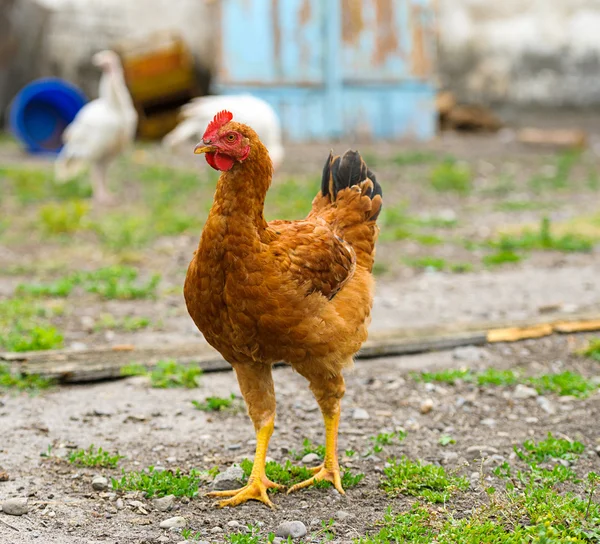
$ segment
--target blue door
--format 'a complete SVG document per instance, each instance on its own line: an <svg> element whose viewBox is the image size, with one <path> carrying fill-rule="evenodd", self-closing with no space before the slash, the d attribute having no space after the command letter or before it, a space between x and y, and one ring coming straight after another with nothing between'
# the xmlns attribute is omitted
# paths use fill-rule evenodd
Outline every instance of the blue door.
<svg viewBox="0 0 600 544"><path fill-rule="evenodd" d="M286 139L293 141L329 140L341 137L396 138L410 136L429 139L435 131L433 71L434 50L433 15L429 0L220 0L221 24L219 65L217 74L218 90L222 93L250 92L270 102L281 117Z"/></svg>

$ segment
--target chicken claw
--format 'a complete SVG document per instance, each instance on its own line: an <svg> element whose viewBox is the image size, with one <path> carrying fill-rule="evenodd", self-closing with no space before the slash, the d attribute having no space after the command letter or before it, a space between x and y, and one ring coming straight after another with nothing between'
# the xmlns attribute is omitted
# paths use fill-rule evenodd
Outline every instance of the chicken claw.
<svg viewBox="0 0 600 544"><path fill-rule="evenodd" d="M251 480L245 487L235 490L217 491L206 494L210 497L232 497L218 502L218 507L221 508L228 506L232 507L237 506L251 500L256 500L262 502L271 508L275 508L275 506L268 497L267 490L272 488L281 490L284 486L275 483L269 480L265 477L264 479Z"/></svg>
<svg viewBox="0 0 600 544"><path fill-rule="evenodd" d="M294 485L288 490L288 494L309 486L321 481L327 481L331 482L339 493L343 495L345 494L341 484L341 477L339 468L329 469L322 465L308 469L315 474L313 477Z"/></svg>

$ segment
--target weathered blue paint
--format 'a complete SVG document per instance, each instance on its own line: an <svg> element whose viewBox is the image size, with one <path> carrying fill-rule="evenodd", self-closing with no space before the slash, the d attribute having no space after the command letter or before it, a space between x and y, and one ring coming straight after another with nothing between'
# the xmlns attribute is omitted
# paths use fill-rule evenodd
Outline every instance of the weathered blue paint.
<svg viewBox="0 0 600 544"><path fill-rule="evenodd" d="M293 141L328 140L343 137L370 137L374 139L392 139L406 137L425 139L432 137L435 131L434 86L432 72L434 43L432 30L433 14L430 0L221 0L221 63L217 79L217 89L223 93L249 92L270 102L281 117L286 139ZM349 6L355 9L349 19Z"/></svg>

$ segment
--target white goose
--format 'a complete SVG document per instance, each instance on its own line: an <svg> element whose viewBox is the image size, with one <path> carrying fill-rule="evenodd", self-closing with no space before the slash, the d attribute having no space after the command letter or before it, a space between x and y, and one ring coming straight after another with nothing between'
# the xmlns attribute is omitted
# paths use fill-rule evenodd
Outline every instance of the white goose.
<svg viewBox="0 0 600 544"><path fill-rule="evenodd" d="M122 65L118 56L115 52L107 50L95 54L91 62L103 70L99 86L99 97L84 106L63 133L64 146L55 162L55 176L58 181L65 181L71 179L86 168L91 167L91 178L94 201L99 204L106 204L112 201L113 197L107 186L107 171L110 164L117 156L133 142L137 128L138 116L125 83Z"/></svg>

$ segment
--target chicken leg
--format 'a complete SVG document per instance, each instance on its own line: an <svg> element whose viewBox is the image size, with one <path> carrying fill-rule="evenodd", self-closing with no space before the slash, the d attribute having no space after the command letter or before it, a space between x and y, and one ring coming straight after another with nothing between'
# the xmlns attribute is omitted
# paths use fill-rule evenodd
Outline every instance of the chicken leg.
<svg viewBox="0 0 600 544"><path fill-rule="evenodd" d="M287 492L290 493L311 485L319 481L328 481L332 483L339 493L345 494L341 484L341 477L338 460L337 446L338 438L338 429L341 411L341 400L345 392L345 384L342 374L331 377L325 377L321 375L315 375L310 372L305 373L306 368L297 368L298 372L305 376L310 382L310 387L320 407L323 416L325 427L325 458L322 464L312 469L314 476L291 487Z"/></svg>
<svg viewBox="0 0 600 544"><path fill-rule="evenodd" d="M271 481L267 478L265 468L268 445L274 429L275 411L275 396L270 365L252 364L235 364L234 368L242 394L247 405L249 414L254 424L257 442L253 467L247 485L240 489L214 492L207 494L212 497L231 497L218 503L218 507L236 506L251 500L260 501L274 509L274 505L268 497L267 490L271 488L279 489L284 487Z"/></svg>
<svg viewBox="0 0 600 544"><path fill-rule="evenodd" d="M114 196L107 187L107 173L108 165L103 161L96 163L92 166L91 177L91 181L93 193L92 195L93 201L99 205L111 205L114 201Z"/></svg>

